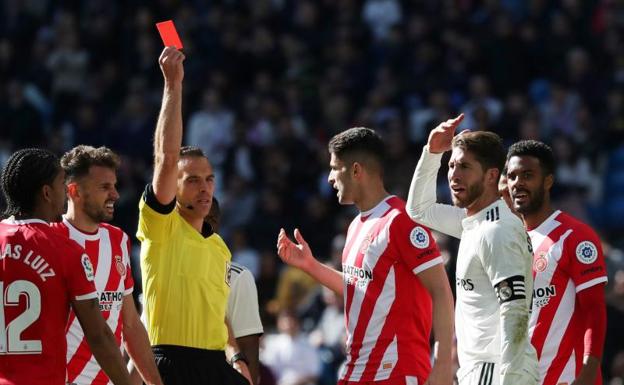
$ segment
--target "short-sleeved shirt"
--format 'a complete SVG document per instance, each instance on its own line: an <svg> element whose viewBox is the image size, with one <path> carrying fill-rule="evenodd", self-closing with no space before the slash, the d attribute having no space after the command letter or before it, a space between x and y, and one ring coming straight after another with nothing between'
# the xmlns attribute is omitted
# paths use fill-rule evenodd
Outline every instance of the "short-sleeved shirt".
<svg viewBox="0 0 624 385"><path fill-rule="evenodd" d="M130 241L128 235L119 228L102 222L95 233L85 233L71 224L67 219L63 218L62 222L52 223L51 227L63 235L71 239L84 248L92 263L95 270L95 284L98 295L100 310L104 318L114 334L118 346L122 350L122 308L124 297L132 294L134 284L130 267ZM82 328L73 311L71 311L67 332L67 361L68 383L80 385L97 385L112 384L94 357L88 345Z"/></svg>
<svg viewBox="0 0 624 385"><path fill-rule="evenodd" d="M225 320L226 305L230 289L230 267L231 253L220 236L211 232L205 236L192 227L175 209L175 201L163 206L157 201L150 184L148 185L139 205L139 221L137 237L141 242L141 261L144 309L150 341L152 345L176 345L211 350L224 350L228 336Z"/></svg>
<svg viewBox="0 0 624 385"><path fill-rule="evenodd" d="M46 222L37 219L17 220L10 218L0 223L0 306L0 385L18 384L41 385L63 385L66 379L66 343L65 332L70 310L70 301L96 299L97 295L94 285L94 273L92 264L82 248L74 242L52 230Z"/></svg>
<svg viewBox="0 0 624 385"><path fill-rule="evenodd" d="M229 321L235 338L258 334L262 334L264 332L259 313L258 296L257 290L253 276L249 270L233 261L231 267L231 287L226 314Z"/></svg>
<svg viewBox="0 0 624 385"><path fill-rule="evenodd" d="M575 310L577 303L576 294L587 288L607 282L606 264L599 238L590 227L567 214L557 210L535 229L529 231L534 250L533 271L534 276L533 309L530 320L529 333L538 353L540 378L542 384L546 385L572 382L581 369L584 350L583 344L584 316Z"/></svg>
<svg viewBox="0 0 624 385"><path fill-rule="evenodd" d="M341 383L356 383L401 378L410 383L417 379L418 383L424 383L431 369L429 340L432 321L432 299L417 274L443 262L433 237L427 228L412 221L406 214L404 201L391 195L369 211L360 213L350 224L342 257L346 322L347 328L347 362L340 374Z"/></svg>

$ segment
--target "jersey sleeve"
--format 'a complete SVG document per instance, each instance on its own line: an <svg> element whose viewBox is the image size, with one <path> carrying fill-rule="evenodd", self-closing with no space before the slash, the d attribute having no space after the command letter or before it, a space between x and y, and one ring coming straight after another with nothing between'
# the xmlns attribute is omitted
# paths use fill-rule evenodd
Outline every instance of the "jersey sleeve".
<svg viewBox="0 0 624 385"><path fill-rule="evenodd" d="M64 271L70 298L76 300L85 300L97 298L97 293L94 282L95 278L95 270L89 257L81 247L73 241L68 239L66 245L65 255L67 255L67 263L64 263Z"/></svg>
<svg viewBox="0 0 624 385"><path fill-rule="evenodd" d="M606 264L600 240L595 232L587 226L578 226L565 241L564 250L564 254L566 259L563 265L565 270L575 284L577 293L594 285L607 282Z"/></svg>
<svg viewBox="0 0 624 385"><path fill-rule="evenodd" d="M257 290L253 276L248 270L242 269L239 273L231 272L239 275L233 280L228 299L228 305L226 310L226 314L232 328L235 339L249 335L260 334L264 332L259 313L258 297Z"/></svg>
<svg viewBox="0 0 624 385"><path fill-rule="evenodd" d="M175 208L176 203L175 199L170 203L166 205L160 204L156 198L151 184L147 185L139 203L139 220L137 232L137 238L142 242L148 240L154 242L158 242L164 240L169 233L172 225L172 214Z"/></svg>
<svg viewBox="0 0 624 385"><path fill-rule="evenodd" d="M417 274L437 264L444 263L436 243L429 229L422 225L414 222L406 215L401 214L394 219L389 229L390 233L390 242L397 248L400 261L406 265L410 270Z"/></svg>
<svg viewBox="0 0 624 385"><path fill-rule="evenodd" d="M440 166L442 154L431 154L425 145L414 173L411 183L405 210L412 219L433 229L452 236L456 238L460 238L463 230L461 221L466 217L465 210L449 205L436 203L437 176Z"/></svg>
<svg viewBox="0 0 624 385"><path fill-rule="evenodd" d="M131 245L131 241L127 234L124 232L122 242L124 247L123 254L123 258L122 262L124 266L125 273L124 282L124 295L128 295L132 294L134 287L134 283L131 266L131 254L132 250Z"/></svg>
<svg viewBox="0 0 624 385"><path fill-rule="evenodd" d="M479 247L480 247L479 254L484 269L490 280L493 288L507 280L511 280L515 282L519 280L523 282L521 287L517 287L521 292L523 298L527 296L524 292L524 281L530 270L532 256L531 251L530 241L524 229L517 228L514 226L506 226L500 223L492 223L485 227Z"/></svg>

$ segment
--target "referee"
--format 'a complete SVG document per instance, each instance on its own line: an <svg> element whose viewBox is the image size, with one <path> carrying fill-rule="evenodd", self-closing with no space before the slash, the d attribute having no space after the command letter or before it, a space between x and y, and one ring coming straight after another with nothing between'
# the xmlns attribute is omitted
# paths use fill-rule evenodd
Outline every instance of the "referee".
<svg viewBox="0 0 624 385"><path fill-rule="evenodd" d="M139 205L139 223L137 237L141 242L141 262L144 302L148 333L159 371L165 385L224 384L247 384L251 382L247 366L243 360L234 361L235 370L227 363L224 350L228 341L228 329L225 323L225 314L229 289L229 270L231 254L224 242L204 220L210 209L214 187L214 176L211 164L201 150L195 147L181 147L182 135L182 120L181 107L184 54L172 47L165 47L158 61L164 77L164 95L154 137L154 170L152 183L147 186Z"/></svg>

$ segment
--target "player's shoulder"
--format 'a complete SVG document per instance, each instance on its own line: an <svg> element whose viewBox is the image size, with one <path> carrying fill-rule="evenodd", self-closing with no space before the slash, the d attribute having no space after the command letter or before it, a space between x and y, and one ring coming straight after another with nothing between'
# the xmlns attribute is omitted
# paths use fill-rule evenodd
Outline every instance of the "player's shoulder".
<svg viewBox="0 0 624 385"><path fill-rule="evenodd" d="M506 205L503 204L496 207L499 209L486 218L481 224L480 228L483 239L489 241L496 241L501 239L510 240L517 238L526 241L526 231L522 220L514 214L511 211Z"/></svg>
<svg viewBox="0 0 624 385"><path fill-rule="evenodd" d="M555 219L562 224L566 228L572 231L571 236L574 238L584 238L598 240L598 235L591 226L576 218L562 211Z"/></svg>
<svg viewBox="0 0 624 385"><path fill-rule="evenodd" d="M43 236L45 236L51 247L49 248L61 253L71 253L80 254L84 253L84 249L77 243L73 240L68 237L65 232L66 228L64 224L60 223L53 223L54 226L50 225L46 231L39 233Z"/></svg>

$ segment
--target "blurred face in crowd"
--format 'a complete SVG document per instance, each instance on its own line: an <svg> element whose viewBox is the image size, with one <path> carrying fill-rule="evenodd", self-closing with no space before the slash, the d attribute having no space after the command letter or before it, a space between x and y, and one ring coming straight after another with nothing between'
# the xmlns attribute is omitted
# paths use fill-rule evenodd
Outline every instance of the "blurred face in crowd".
<svg viewBox="0 0 624 385"><path fill-rule="evenodd" d="M473 154L458 147L454 147L448 165L448 180L452 198L454 205L461 208L467 208L471 205L483 194L485 182L485 173L482 167Z"/></svg>
<svg viewBox="0 0 624 385"><path fill-rule="evenodd" d="M94 223L108 222L112 220L114 215L114 204L120 198L116 188L117 180L115 169L99 166L91 166L87 175L83 177L79 178L68 186L70 198L72 201L76 210L80 210Z"/></svg>
<svg viewBox="0 0 624 385"><path fill-rule="evenodd" d="M514 209L522 215L532 214L541 210L544 206L545 196L552 186L554 180L552 175L544 175L538 158L531 156L514 156L509 159L507 173L507 181Z"/></svg>
<svg viewBox="0 0 624 385"><path fill-rule="evenodd" d="M337 192L338 203L345 205L353 204L355 199L354 189L354 182L352 172L353 165L349 165L339 158L335 153L331 153L330 166L330 172L328 178L329 183Z"/></svg>
<svg viewBox="0 0 624 385"><path fill-rule="evenodd" d="M180 158L178 165L178 183L176 197L178 204L178 209L182 215L191 218L204 218L209 214L215 187L215 178L212 166L206 157L196 156L185 156Z"/></svg>

